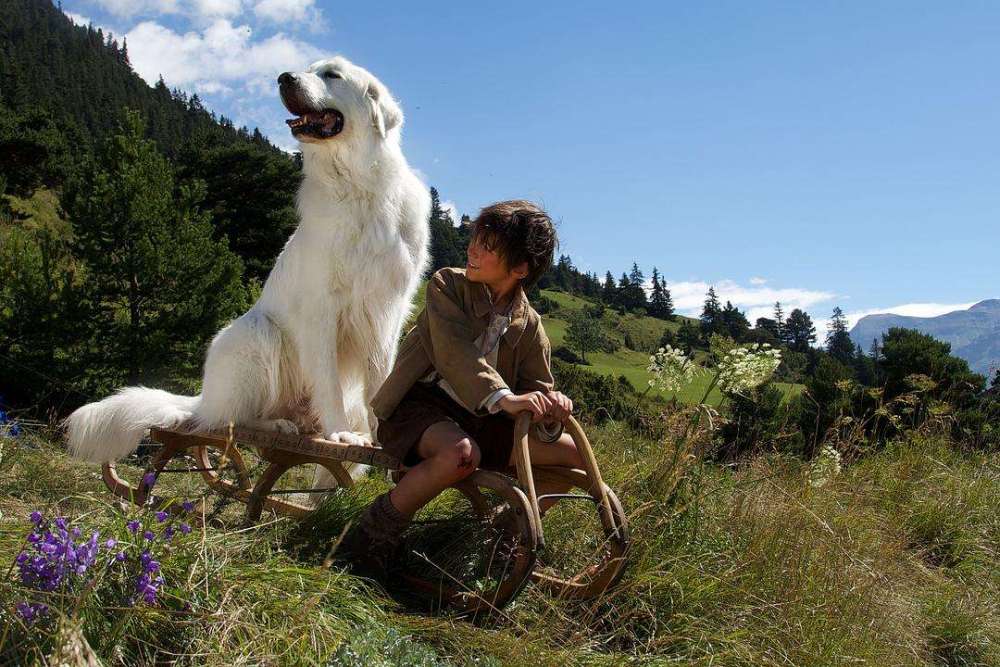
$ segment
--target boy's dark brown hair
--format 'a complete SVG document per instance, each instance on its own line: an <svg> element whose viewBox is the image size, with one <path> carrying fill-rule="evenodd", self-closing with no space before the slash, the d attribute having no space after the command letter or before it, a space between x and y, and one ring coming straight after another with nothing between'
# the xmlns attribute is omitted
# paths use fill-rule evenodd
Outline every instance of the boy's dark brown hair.
<svg viewBox="0 0 1000 667"><path fill-rule="evenodd" d="M514 267L526 261L529 269L528 275L522 280L522 287L526 291L533 287L552 264L554 253L558 243L554 225L546 212L534 203L524 200L512 200L495 203L482 209L472 224L472 241L482 243L488 250L495 251L506 263L508 267Z"/></svg>

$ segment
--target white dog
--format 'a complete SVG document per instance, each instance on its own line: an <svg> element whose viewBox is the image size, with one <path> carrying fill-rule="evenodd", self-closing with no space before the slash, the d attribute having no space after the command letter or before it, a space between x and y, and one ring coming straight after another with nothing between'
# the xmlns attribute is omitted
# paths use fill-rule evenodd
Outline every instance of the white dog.
<svg viewBox="0 0 1000 667"><path fill-rule="evenodd" d="M383 84L367 71L340 57L316 62L302 73L284 73L278 78L283 103L296 118L287 122L302 148L305 175L297 195L298 226L277 259L255 306L217 333L206 354L201 395L190 398L143 387L125 388L115 395L77 409L66 421L70 452L96 462L113 461L134 451L145 431L152 426L196 430L218 428L233 422L255 428L289 431L320 428L330 439L355 444L363 442L359 432L371 432L375 423L368 404L392 367L400 331L427 261L430 200L427 189L409 167L399 147L403 112Z"/></svg>

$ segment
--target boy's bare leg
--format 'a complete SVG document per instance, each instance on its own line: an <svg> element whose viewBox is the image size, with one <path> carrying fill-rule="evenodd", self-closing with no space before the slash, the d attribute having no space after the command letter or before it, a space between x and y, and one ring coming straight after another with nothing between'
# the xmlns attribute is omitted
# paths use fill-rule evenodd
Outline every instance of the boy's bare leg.
<svg viewBox="0 0 1000 667"><path fill-rule="evenodd" d="M528 447L532 465L560 466L574 468L583 468L583 462L569 433L563 433L559 439L550 443L542 442L535 438L532 431L529 431ZM547 483L536 483L536 494L541 495L553 493L567 493L572 486L565 483L549 482ZM552 499L543 499L539 504L539 512L543 513L558 500ZM513 451L508 465L515 466L515 456Z"/></svg>
<svg viewBox="0 0 1000 667"><path fill-rule="evenodd" d="M402 514L410 516L451 485L463 479L475 471L479 464L481 456L478 446L454 421L441 421L433 424L425 430L418 445L418 452L423 460L417 465L409 469L390 494L392 505Z"/></svg>

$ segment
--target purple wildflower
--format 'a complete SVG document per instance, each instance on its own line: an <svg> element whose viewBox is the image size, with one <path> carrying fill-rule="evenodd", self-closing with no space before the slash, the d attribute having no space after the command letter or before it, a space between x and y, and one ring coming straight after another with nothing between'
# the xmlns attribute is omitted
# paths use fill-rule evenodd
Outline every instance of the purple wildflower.
<svg viewBox="0 0 1000 667"><path fill-rule="evenodd" d="M16 605L16 611L21 618L29 624L34 622L40 616L47 615L48 611L47 605L40 603L30 603L22 601Z"/></svg>
<svg viewBox="0 0 1000 667"><path fill-rule="evenodd" d="M157 522L161 523L165 521L169 516L166 511L157 511L155 515Z"/></svg>
<svg viewBox="0 0 1000 667"><path fill-rule="evenodd" d="M105 543L105 547L109 549L114 548L117 544L117 540L113 538L109 538Z"/></svg>
<svg viewBox="0 0 1000 667"><path fill-rule="evenodd" d="M148 487L150 487L155 484L157 476L155 472L148 472L143 476L142 480L142 484Z"/></svg>
<svg viewBox="0 0 1000 667"><path fill-rule="evenodd" d="M119 552L115 554L115 561L116 561L120 563L125 561L127 557L125 552L123 551L119 551Z"/></svg>
<svg viewBox="0 0 1000 667"><path fill-rule="evenodd" d="M43 517L42 513L36 510L36 511L31 512L30 517L31 522L36 526L42 523Z"/></svg>
<svg viewBox="0 0 1000 667"><path fill-rule="evenodd" d="M64 517L58 516L60 517L56 517L54 522L57 528L61 530L66 530L67 525Z"/></svg>
<svg viewBox="0 0 1000 667"><path fill-rule="evenodd" d="M152 541L155 539L155 535L152 531L148 530L146 530L143 534L144 539L148 541Z"/></svg>
<svg viewBox="0 0 1000 667"><path fill-rule="evenodd" d="M133 535L136 534L141 527L141 523L137 520L130 520L126 525L127 528Z"/></svg>
<svg viewBox="0 0 1000 667"><path fill-rule="evenodd" d="M187 500L182 503L182 507L184 511L189 512L193 511L194 507L194 501Z"/></svg>
<svg viewBox="0 0 1000 667"><path fill-rule="evenodd" d="M190 533L191 531L191 527L186 523L182 523L179 525L179 529L181 533L186 535Z"/></svg>

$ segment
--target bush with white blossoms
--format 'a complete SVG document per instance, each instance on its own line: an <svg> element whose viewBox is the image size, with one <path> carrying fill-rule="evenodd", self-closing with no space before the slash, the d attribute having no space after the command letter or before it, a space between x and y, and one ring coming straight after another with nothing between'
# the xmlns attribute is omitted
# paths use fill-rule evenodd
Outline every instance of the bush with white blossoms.
<svg viewBox="0 0 1000 667"><path fill-rule="evenodd" d="M650 387L660 388L665 391L678 391L680 387L690 382L698 372L700 368L692 360L680 350L669 346L659 348L656 353L650 356L650 363L647 367L647 371L651 373L652 377L648 382Z"/></svg>
<svg viewBox="0 0 1000 667"><path fill-rule="evenodd" d="M718 384L723 393L744 395L767 381L781 364L781 351L765 343L733 348L726 353L719 365Z"/></svg>
<svg viewBox="0 0 1000 667"><path fill-rule="evenodd" d="M826 444L822 449L817 457L813 462L810 468L809 481L810 485L814 487L820 487L824 485L831 479L839 474L841 470L841 455L839 451L830 444Z"/></svg>

